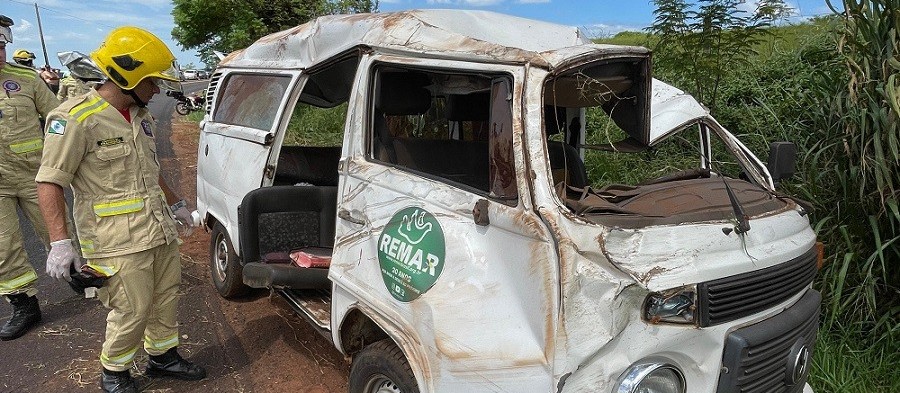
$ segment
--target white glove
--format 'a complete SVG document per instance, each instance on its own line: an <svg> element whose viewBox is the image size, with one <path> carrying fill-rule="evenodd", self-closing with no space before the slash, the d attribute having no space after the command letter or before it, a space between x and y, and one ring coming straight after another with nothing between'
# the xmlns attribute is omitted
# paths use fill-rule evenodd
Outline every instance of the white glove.
<svg viewBox="0 0 900 393"><path fill-rule="evenodd" d="M72 265L79 272L82 264L80 257L74 247L73 243L71 239L65 239L52 242L50 251L49 251L46 263L46 273L51 277L60 280L71 281L70 272Z"/></svg>
<svg viewBox="0 0 900 393"><path fill-rule="evenodd" d="M189 237L193 230L194 222L190 212L187 207L185 202L182 200L172 206L173 216L179 225L182 232L182 236Z"/></svg>

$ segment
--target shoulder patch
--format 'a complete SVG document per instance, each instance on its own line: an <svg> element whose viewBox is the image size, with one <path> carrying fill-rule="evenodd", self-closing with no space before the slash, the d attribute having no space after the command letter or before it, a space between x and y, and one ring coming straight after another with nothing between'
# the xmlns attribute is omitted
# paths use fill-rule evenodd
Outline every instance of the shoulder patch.
<svg viewBox="0 0 900 393"><path fill-rule="evenodd" d="M67 124L66 120L60 119L55 119L50 122L48 129L48 133L58 135L64 135L65 131L66 124Z"/></svg>
<svg viewBox="0 0 900 393"><path fill-rule="evenodd" d="M7 93L11 93L20 91L21 90L21 86L16 81L12 80L7 80L2 83L3 87L3 88Z"/></svg>
<svg viewBox="0 0 900 393"><path fill-rule="evenodd" d="M142 120L140 124L144 133L149 137L152 138L154 137L152 130L151 122L145 119L143 120Z"/></svg>

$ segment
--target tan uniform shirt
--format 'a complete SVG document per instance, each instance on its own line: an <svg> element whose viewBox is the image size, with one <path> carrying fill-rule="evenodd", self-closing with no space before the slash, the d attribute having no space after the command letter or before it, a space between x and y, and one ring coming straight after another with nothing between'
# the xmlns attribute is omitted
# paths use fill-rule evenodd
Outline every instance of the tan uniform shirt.
<svg viewBox="0 0 900 393"><path fill-rule="evenodd" d="M44 156L35 181L53 183L64 187L71 184L74 194L74 216L82 251L86 258L102 258L130 254L177 241L177 229L170 210L159 184L159 166L156 155L156 123L146 108L131 109L131 124L95 91L91 90L87 95L69 100L49 114Z"/></svg>
<svg viewBox="0 0 900 393"><path fill-rule="evenodd" d="M23 181L32 182L40 161L43 144L43 135L40 123L41 117L46 118L50 111L57 107L59 102L43 81L33 69L17 65L6 63L0 71L0 87L4 88L0 95L0 182L5 185L19 184Z"/></svg>
<svg viewBox="0 0 900 393"><path fill-rule="evenodd" d="M75 78L70 75L68 75L60 80L60 85L57 97L62 103L69 98L78 97L88 92L91 88L85 83L80 80Z"/></svg>

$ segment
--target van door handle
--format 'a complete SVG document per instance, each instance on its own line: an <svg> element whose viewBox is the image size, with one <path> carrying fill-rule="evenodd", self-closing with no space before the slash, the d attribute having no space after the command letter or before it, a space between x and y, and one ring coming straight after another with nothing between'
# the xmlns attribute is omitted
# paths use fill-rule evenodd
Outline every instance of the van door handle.
<svg viewBox="0 0 900 393"><path fill-rule="evenodd" d="M486 226L490 224L490 221L488 213L488 208L489 202L485 199L479 199L475 204L472 212L473 214L473 219L476 225L481 226Z"/></svg>
<svg viewBox="0 0 900 393"><path fill-rule="evenodd" d="M349 211L343 208L341 208L338 212L338 217L342 219L358 225L365 225L366 221L365 220L353 217Z"/></svg>

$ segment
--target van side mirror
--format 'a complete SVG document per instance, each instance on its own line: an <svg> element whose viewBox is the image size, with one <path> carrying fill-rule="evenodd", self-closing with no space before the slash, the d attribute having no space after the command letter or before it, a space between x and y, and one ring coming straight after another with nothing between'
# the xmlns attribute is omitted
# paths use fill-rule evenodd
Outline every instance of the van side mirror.
<svg viewBox="0 0 900 393"><path fill-rule="evenodd" d="M797 149L795 144L790 142L774 142L770 144L770 149L767 166L774 183L777 185L781 180L790 178L795 173Z"/></svg>

